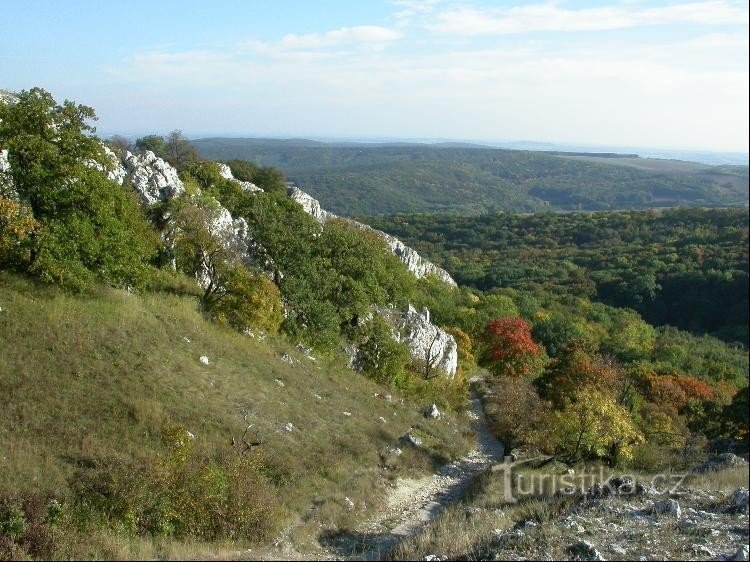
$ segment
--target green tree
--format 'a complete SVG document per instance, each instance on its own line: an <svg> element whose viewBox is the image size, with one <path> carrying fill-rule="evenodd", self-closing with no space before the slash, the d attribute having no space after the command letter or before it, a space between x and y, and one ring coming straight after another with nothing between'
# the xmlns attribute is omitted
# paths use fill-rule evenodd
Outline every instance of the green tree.
<svg viewBox="0 0 750 562"><path fill-rule="evenodd" d="M406 366L410 358L408 348L402 343L395 341L391 328L381 317L377 315L367 322L361 334L358 349L358 360L362 371L375 380L382 383L391 384L395 386L404 385L406 374Z"/></svg>
<svg viewBox="0 0 750 562"><path fill-rule="evenodd" d="M107 179L105 172L111 164L88 122L97 119L92 108L66 101L61 106L43 89L36 88L19 93L17 104L0 106L0 144L8 149L13 182L21 202L29 207L34 220L39 224L30 242L29 270L47 281L59 283L75 289L83 289L98 279L108 283L139 285L144 281L156 249L157 239L136 201L134 196Z"/></svg>
<svg viewBox="0 0 750 562"><path fill-rule="evenodd" d="M157 135L147 135L137 139L135 143L135 148L141 152L150 151L160 158L165 158L167 154L166 149L166 142L163 136Z"/></svg>

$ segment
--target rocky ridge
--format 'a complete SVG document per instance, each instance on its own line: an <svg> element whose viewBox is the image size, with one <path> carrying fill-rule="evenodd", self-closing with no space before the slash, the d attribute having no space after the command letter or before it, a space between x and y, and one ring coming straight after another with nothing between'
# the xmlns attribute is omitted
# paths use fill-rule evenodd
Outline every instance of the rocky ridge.
<svg viewBox="0 0 750 562"><path fill-rule="evenodd" d="M373 228L368 225L349 219L342 219L357 228L374 233L385 241L392 253L398 257L406 265L408 270L418 278L434 275L443 282L451 286L458 286L449 273L420 256L417 252L398 239L382 231ZM297 187L291 185L288 190L289 197L299 203L305 211L321 223L334 219L340 219L341 217L322 208L319 201Z"/></svg>

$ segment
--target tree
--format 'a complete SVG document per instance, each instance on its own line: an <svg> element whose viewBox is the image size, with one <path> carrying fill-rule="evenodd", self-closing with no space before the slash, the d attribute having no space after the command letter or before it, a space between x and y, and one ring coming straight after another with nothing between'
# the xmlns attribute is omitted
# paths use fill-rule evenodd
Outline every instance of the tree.
<svg viewBox="0 0 750 562"><path fill-rule="evenodd" d="M243 250L231 227L222 220L222 212L216 201L208 197L202 201L179 200L173 203L172 220L172 227L168 237L174 249L177 268L184 272L197 278L203 288L201 303L206 309L210 310L226 297L229 291L229 283L237 274L237 268L241 266Z"/></svg>
<svg viewBox="0 0 750 562"><path fill-rule="evenodd" d="M97 279L108 283L138 285L143 282L156 251L157 239L133 195L107 179L105 172L112 164L106 156L100 141L93 136L94 129L88 122L97 119L92 108L66 101L60 106L44 89L34 88L18 94L18 101L11 105L0 104L0 145L8 149L13 182L21 204L29 207L33 218L39 224L29 242L29 271L50 282L59 283L74 289L84 289Z"/></svg>
<svg viewBox="0 0 750 562"><path fill-rule="evenodd" d="M493 374L497 376L522 376L528 378L533 378L539 374L543 368L546 361L546 354L543 353L543 349L534 342L531 337L531 329L528 323L519 317L498 318L485 326L483 341L485 345L483 359Z"/></svg>
<svg viewBox="0 0 750 562"><path fill-rule="evenodd" d="M29 262L28 249L30 238L39 226L38 222L34 219L29 210L16 201L0 198L0 266L27 267Z"/></svg>
<svg viewBox="0 0 750 562"><path fill-rule="evenodd" d="M126 152L131 151L135 148L134 147L130 140L123 136L119 135L114 135L107 140L106 143L118 156L123 156Z"/></svg>
<svg viewBox="0 0 750 562"><path fill-rule="evenodd" d="M358 354L357 359L362 371L378 382L397 385L405 381L405 368L409 358L409 352L405 344L396 341L393 336L391 328L384 319L376 315L366 324L359 339Z"/></svg>
<svg viewBox="0 0 750 562"><path fill-rule="evenodd" d="M189 140L184 136L180 130L173 130L168 136L165 142L165 159L178 170L182 170L189 164L198 159L198 154L196 150Z"/></svg>
<svg viewBox="0 0 750 562"><path fill-rule="evenodd" d="M167 154L166 151L166 142L163 136L155 135L147 135L136 140L135 145L136 149L141 152L151 151L157 156L161 158L165 158Z"/></svg>
<svg viewBox="0 0 750 562"><path fill-rule="evenodd" d="M633 446L643 441L643 436L636 428L629 413L612 399L595 390L583 389L576 397L574 401L568 401L562 411L555 412L553 430L554 441L557 445L557 452L566 462L573 463L581 460L601 458L613 464L632 458Z"/></svg>
<svg viewBox="0 0 750 562"><path fill-rule="evenodd" d="M507 377L501 380L494 380L491 387L492 392L487 394L487 398L484 404L484 409L488 419L490 428L499 440L503 442L506 452L514 448L524 446L534 447L546 450L549 445L549 434L551 405L540 398L531 382L519 377Z"/></svg>
<svg viewBox="0 0 750 562"><path fill-rule="evenodd" d="M536 382L542 396L553 403L556 407L561 408L566 400L573 399L582 388L594 389L608 396L624 406L632 388L631 378L626 376L619 364L611 358L606 358L594 352L594 344L588 340L572 339L557 354L549 366Z"/></svg>

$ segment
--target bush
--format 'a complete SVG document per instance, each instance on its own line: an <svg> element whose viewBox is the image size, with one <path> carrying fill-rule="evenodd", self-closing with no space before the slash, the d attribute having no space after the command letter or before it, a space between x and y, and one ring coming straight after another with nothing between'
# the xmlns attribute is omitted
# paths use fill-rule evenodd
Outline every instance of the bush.
<svg viewBox="0 0 750 562"><path fill-rule="evenodd" d="M32 216L29 209L12 200L0 198L0 266L8 266L23 269L28 266L30 259L29 247L31 242L31 236L39 226L38 222Z"/></svg>
<svg viewBox="0 0 750 562"><path fill-rule="evenodd" d="M268 539L278 530L283 515L274 487L263 474L268 471L262 458L255 455L239 455L232 450L211 458L194 452L193 439L181 425L167 423L161 433L169 452L161 457L128 462L113 456L92 459L74 475L72 487L80 520L96 523L102 522L129 534L178 537L190 536L202 540L245 540L256 542Z"/></svg>
<svg viewBox="0 0 750 562"><path fill-rule="evenodd" d="M376 315L365 326L362 333L359 346L358 361L363 372L376 381L387 384L392 384L397 387L403 387L406 381L406 366L410 358L409 352L405 344L395 341L391 328L384 319Z"/></svg>
<svg viewBox="0 0 750 562"><path fill-rule="evenodd" d="M7 560L21 559L26 557L41 558L48 558L52 555L55 543L54 536L54 529L60 521L62 507L59 501L48 495L29 495L27 496L8 496L0 497L0 560Z"/></svg>
<svg viewBox="0 0 750 562"><path fill-rule="evenodd" d="M283 306L279 289L271 280L261 274L252 274L242 266L236 266L226 281L226 292L219 300L214 302L209 306L208 310L216 319L242 331L248 328L255 330L261 330L271 333L277 332L283 320Z"/></svg>

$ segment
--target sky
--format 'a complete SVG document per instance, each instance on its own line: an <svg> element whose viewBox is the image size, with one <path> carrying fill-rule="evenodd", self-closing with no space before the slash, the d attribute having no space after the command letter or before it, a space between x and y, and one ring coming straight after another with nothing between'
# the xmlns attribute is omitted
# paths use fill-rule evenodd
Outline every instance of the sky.
<svg viewBox="0 0 750 562"><path fill-rule="evenodd" d="M96 108L99 134L135 136L180 129L190 137L214 135L326 138L423 138L492 141L510 140L748 152L748 5L746 0L530 0L332 0L96 1L4 0L0 4L0 88L16 91L38 86L50 91L59 102L67 98Z"/></svg>

